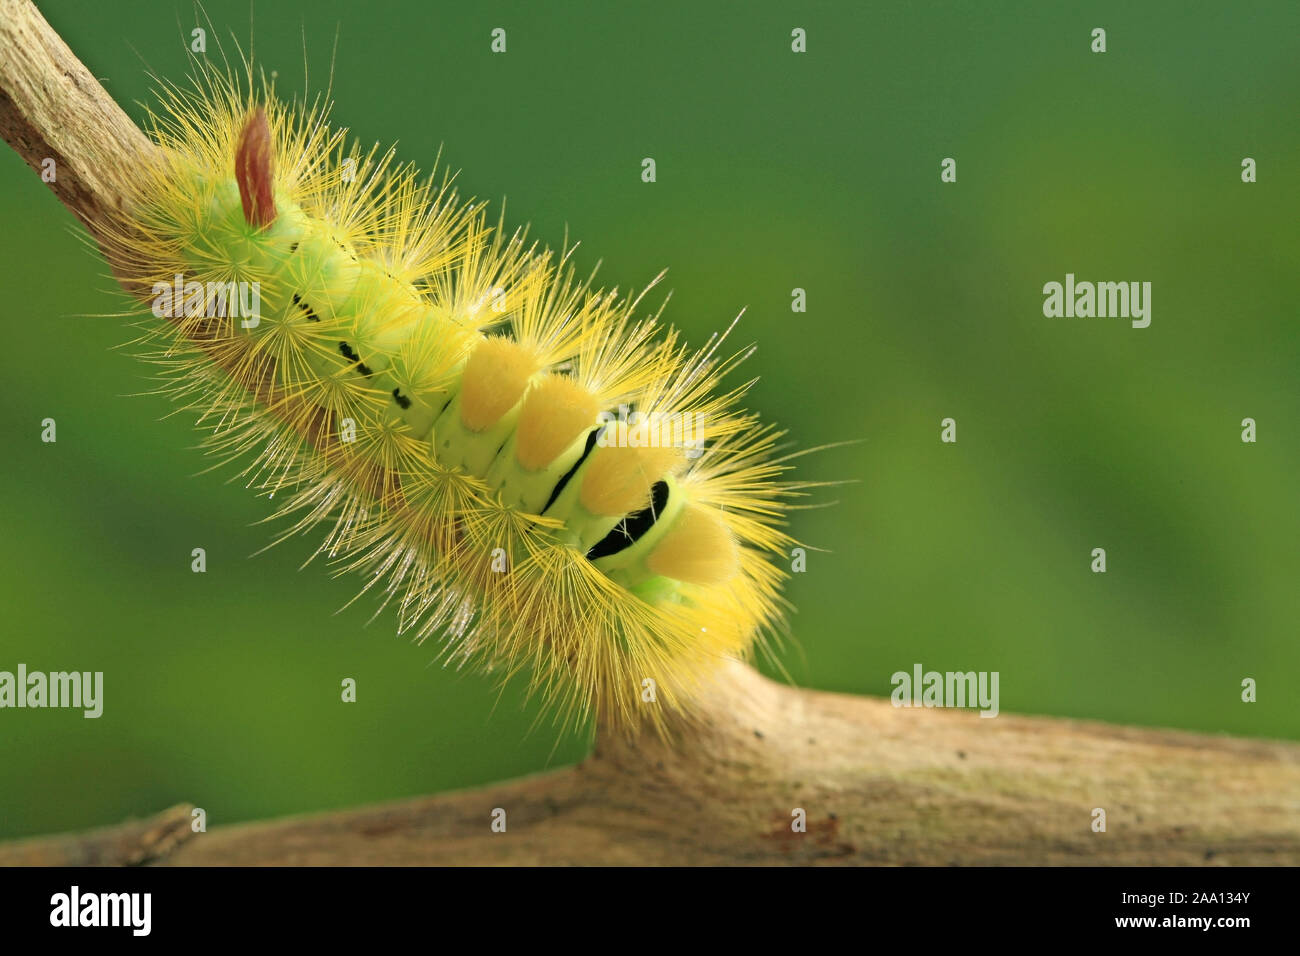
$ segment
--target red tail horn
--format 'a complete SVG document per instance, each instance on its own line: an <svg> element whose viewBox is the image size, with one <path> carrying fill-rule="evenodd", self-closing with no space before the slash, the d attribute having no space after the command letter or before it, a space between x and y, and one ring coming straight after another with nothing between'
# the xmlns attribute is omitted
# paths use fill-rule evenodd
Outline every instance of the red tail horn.
<svg viewBox="0 0 1300 956"><path fill-rule="evenodd" d="M274 221L276 214L272 192L272 161L270 128L264 109L259 107L249 118L242 133L236 153L235 169L244 216L248 224L264 229Z"/></svg>

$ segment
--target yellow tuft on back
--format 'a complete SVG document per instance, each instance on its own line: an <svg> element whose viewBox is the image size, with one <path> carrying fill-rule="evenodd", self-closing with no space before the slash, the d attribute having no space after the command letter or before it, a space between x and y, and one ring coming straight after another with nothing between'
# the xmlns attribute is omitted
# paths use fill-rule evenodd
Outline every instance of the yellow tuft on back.
<svg viewBox="0 0 1300 956"><path fill-rule="evenodd" d="M597 397L570 377L552 375L543 379L529 393L522 408L517 428L516 458L524 468L535 471L544 467L561 454L583 430L594 423L600 410Z"/></svg>
<svg viewBox="0 0 1300 956"><path fill-rule="evenodd" d="M694 503L688 503L664 537L646 559L647 567L654 573L685 582L702 585L722 584L736 575L739 569L739 556L736 543L729 531L713 510Z"/></svg>
<svg viewBox="0 0 1300 956"><path fill-rule="evenodd" d="M535 353L511 339L500 337L485 338L475 349L466 364L461 387L461 421L471 431L481 431L497 423L518 401L523 394L531 376L538 371L539 363Z"/></svg>
<svg viewBox="0 0 1300 956"><path fill-rule="evenodd" d="M681 450L673 447L633 447L612 446L599 448L584 470L580 492L580 503L592 514L611 517L624 515L645 508L650 502L652 487L681 460Z"/></svg>

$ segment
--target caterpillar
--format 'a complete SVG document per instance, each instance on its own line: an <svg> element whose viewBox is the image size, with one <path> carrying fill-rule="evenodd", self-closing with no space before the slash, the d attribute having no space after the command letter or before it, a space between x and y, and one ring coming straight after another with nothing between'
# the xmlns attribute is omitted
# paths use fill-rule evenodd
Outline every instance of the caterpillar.
<svg viewBox="0 0 1300 956"><path fill-rule="evenodd" d="M750 382L724 389L721 382L749 353L720 354L726 333L691 351L658 311L638 318L641 302L662 276L631 297L576 276L568 241L558 254L489 218L486 203L460 197L448 174L424 176L377 146L365 151L330 121L328 102L284 101L245 61L243 73L202 66L189 86L164 83L144 125L161 158L138 177L126 212L94 230L131 300L143 358L155 365L163 392L194 413L207 450L271 500L284 537L322 528L318 549L337 573L355 572L397 615L398 631L420 641L437 636L446 662L474 664L504 678L526 673L530 688L567 723L590 718L630 733L648 724L663 732L667 713L684 713L724 659L749 656L781 632L789 608L780 592L793 539L786 529L791 503L813 485L791 480L783 432L739 407Z"/></svg>

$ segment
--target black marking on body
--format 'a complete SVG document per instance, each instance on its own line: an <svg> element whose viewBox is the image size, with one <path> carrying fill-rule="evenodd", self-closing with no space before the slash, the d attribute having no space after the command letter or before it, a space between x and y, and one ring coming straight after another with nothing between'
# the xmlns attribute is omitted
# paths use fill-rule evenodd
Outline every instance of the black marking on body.
<svg viewBox="0 0 1300 956"><path fill-rule="evenodd" d="M397 404L404 410L409 409L412 403L410 398L402 395L400 388L401 387L392 389L392 394Z"/></svg>
<svg viewBox="0 0 1300 956"><path fill-rule="evenodd" d="M604 429L597 428L588 433L583 452L570 469L558 480L540 514L544 514L556 500L567 484L579 468L588 457L595 446L599 436Z"/></svg>
<svg viewBox="0 0 1300 956"><path fill-rule="evenodd" d="M358 371L362 374L368 377L373 374L372 370L363 362L361 361L359 356L346 341L339 342L339 349L342 355L350 361L354 362Z"/></svg>
<svg viewBox="0 0 1300 956"><path fill-rule="evenodd" d="M618 553L630 547L646 534L655 523L667 504L669 492L669 485L662 480L655 483L652 489L652 502L648 507L627 516L600 541L587 552L586 557L592 560Z"/></svg>
<svg viewBox="0 0 1300 956"><path fill-rule="evenodd" d="M320 318L314 311L296 292L292 296L293 302L304 312L308 321L315 322L320 322Z"/></svg>
<svg viewBox="0 0 1300 956"><path fill-rule="evenodd" d="M289 251L292 256L298 250L299 244L296 240L290 246Z"/></svg>

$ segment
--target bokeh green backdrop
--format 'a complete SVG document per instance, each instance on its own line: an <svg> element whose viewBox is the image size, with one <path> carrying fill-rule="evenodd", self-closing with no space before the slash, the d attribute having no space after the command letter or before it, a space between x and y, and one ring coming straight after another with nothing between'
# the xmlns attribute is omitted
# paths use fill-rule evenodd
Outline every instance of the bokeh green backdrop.
<svg viewBox="0 0 1300 956"><path fill-rule="evenodd" d="M442 146L466 193L509 200L509 220L556 246L567 228L606 282L630 289L669 265L670 317L697 343L747 306L737 343L758 342L752 404L806 445L860 437L860 444L806 458L804 476L856 481L831 492L838 506L796 515L795 533L821 548L790 585L796 641L780 658L795 680L812 687L886 695L896 669L999 670L1002 710L1297 739L1300 405L1297 305L1300 7L1294 3L936 4L497 4L315 0L255 4L256 57L287 92L301 89L304 32L314 89L326 81L336 31L335 114L366 141L399 141L400 155L428 164ZM147 395L146 368L115 348L131 336L117 319L104 267L79 244L71 216L8 149L0 151L0 270L6 359L0 381L0 669L104 670L107 701L99 721L66 711L0 711L0 838L111 822L189 799L220 823L468 786L579 759L585 738L557 735L515 688L433 665L434 648L409 645L367 599L337 614L359 584L301 564L312 548L304 539L252 558L269 538L267 503L204 468L188 416ZM195 11L185 3L46 0L43 12L131 114L151 95L147 70L178 80ZM1142 331L1121 320L1044 319L1041 287L1069 271L1083 279L1152 281L1153 324ZM250 35L248 3L205 0L221 42ZM338 703L343 676L359 680L359 703ZM489 30L507 28L508 54L489 53ZM1109 572L1089 573L1091 548L1107 548ZM940 444L939 421L956 418L959 443ZM208 573L190 573L190 550L207 548ZM57 419L58 444L40 443L40 420ZM1259 680L1259 703L1239 701L1245 676ZM958 182L940 183L941 158L957 158ZM1258 160L1258 184L1240 182L1244 156ZM1258 420L1259 443L1239 441L1245 416ZM807 29L808 53L790 52L794 26ZM1089 52L1095 26L1108 30L1108 52ZM790 311L792 288L807 289L808 313ZM644 156L657 159L658 182L640 182Z"/></svg>

